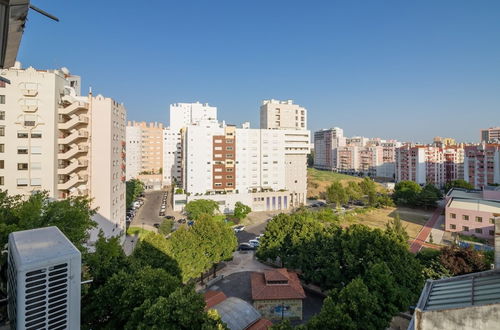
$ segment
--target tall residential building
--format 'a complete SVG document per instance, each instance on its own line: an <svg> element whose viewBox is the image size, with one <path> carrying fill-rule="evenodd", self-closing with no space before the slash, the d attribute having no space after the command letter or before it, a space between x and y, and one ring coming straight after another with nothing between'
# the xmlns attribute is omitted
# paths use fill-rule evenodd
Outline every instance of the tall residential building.
<svg viewBox="0 0 500 330"><path fill-rule="evenodd" d="M343 134L343 129L337 127L333 127L335 128L321 130L314 133L314 167L318 169L329 170L336 170L339 165L337 154L337 149L346 145L346 139Z"/></svg>
<svg viewBox="0 0 500 330"><path fill-rule="evenodd" d="M164 132L163 124L159 123L133 122L129 121L126 128L127 134L127 154L131 150L131 156L127 155L127 179L138 178L150 189L161 189L163 185L163 169L164 165L163 158L164 150L163 146L164 138Z"/></svg>
<svg viewBox="0 0 500 330"><path fill-rule="evenodd" d="M428 145L406 145L397 149L396 154L396 181L400 181L407 180L416 182L422 185L429 184L433 184L440 187L451 181L464 178L464 150L462 146L455 146L439 147Z"/></svg>
<svg viewBox="0 0 500 330"><path fill-rule="evenodd" d="M166 127L163 131L163 181L165 185L169 185L175 183L181 186L182 182L182 153L181 132L180 130L176 131Z"/></svg>
<svg viewBox="0 0 500 330"><path fill-rule="evenodd" d="M78 95L80 78L70 75L67 69L48 71L41 71L30 68L23 70L18 66L1 72L1 76L9 80L10 84L0 85L0 189L7 190L11 194L29 194L34 191L47 191L52 198L64 198L72 196L90 196L93 200L93 207L99 207L96 219L107 235L119 235L125 227L125 190L124 186L125 172L125 111L124 107L108 98ZM102 182L109 182L110 188L104 186Z"/></svg>
<svg viewBox="0 0 500 330"><path fill-rule="evenodd" d="M292 100L282 101L272 99L270 100L264 100L260 108L260 129L307 129L307 110L299 105L294 104Z"/></svg>
<svg viewBox="0 0 500 330"><path fill-rule="evenodd" d="M490 143L500 143L500 127L493 127L486 129L482 129L480 133L481 142Z"/></svg>
<svg viewBox="0 0 500 330"><path fill-rule="evenodd" d="M464 168L464 179L474 186L475 188L480 189L488 185L500 183L500 144L487 144L483 142L482 144L478 145L465 146Z"/></svg>
<svg viewBox="0 0 500 330"><path fill-rule="evenodd" d="M439 147L443 147L457 145L457 143L455 139L447 137L443 137L435 136L433 140L434 145Z"/></svg>
<svg viewBox="0 0 500 330"><path fill-rule="evenodd" d="M201 121L210 120L217 120L217 107L209 106L208 103L203 104L199 102L193 103L178 103L170 105L170 129L176 132L186 126L195 124Z"/></svg>

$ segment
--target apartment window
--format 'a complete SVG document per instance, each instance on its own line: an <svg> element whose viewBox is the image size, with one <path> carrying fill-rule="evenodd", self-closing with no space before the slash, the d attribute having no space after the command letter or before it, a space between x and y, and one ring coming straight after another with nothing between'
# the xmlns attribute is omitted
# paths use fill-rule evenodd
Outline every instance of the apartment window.
<svg viewBox="0 0 500 330"><path fill-rule="evenodd" d="M227 174L226 179L233 179L233 176L232 175L228 175Z"/></svg>
<svg viewBox="0 0 500 330"><path fill-rule="evenodd" d="M32 178L31 181L31 186L41 186L41 178Z"/></svg>
<svg viewBox="0 0 500 330"><path fill-rule="evenodd" d="M18 131L17 133L17 137L20 138L28 138L28 132L26 131Z"/></svg>
<svg viewBox="0 0 500 330"><path fill-rule="evenodd" d="M31 149L31 154L36 155L41 154L41 146L32 146Z"/></svg>
<svg viewBox="0 0 500 330"><path fill-rule="evenodd" d="M475 231L475 233L480 234L482 234L483 233L481 228L476 228Z"/></svg>
<svg viewBox="0 0 500 330"><path fill-rule="evenodd" d="M217 139L213 141L215 142L213 143L222 143L222 140L218 139Z"/></svg>
<svg viewBox="0 0 500 330"><path fill-rule="evenodd" d="M0 95L0 104L5 104L5 95Z"/></svg>
<svg viewBox="0 0 500 330"><path fill-rule="evenodd" d="M222 158L222 154L215 154L214 157L217 158Z"/></svg>
<svg viewBox="0 0 500 330"><path fill-rule="evenodd" d="M494 218L490 218L489 220L490 224L494 224L495 222Z"/></svg>
<svg viewBox="0 0 500 330"><path fill-rule="evenodd" d="M227 147L226 148L227 151L232 151L233 149L233 147L229 146Z"/></svg>
<svg viewBox="0 0 500 330"><path fill-rule="evenodd" d="M214 179L222 179L222 176L221 175L218 175L214 176Z"/></svg>
<svg viewBox="0 0 500 330"><path fill-rule="evenodd" d="M4 160L0 160L0 169L4 169Z"/></svg>
<svg viewBox="0 0 500 330"><path fill-rule="evenodd" d="M227 167L226 172L233 172L233 169L232 168L228 168Z"/></svg>
<svg viewBox="0 0 500 330"><path fill-rule="evenodd" d="M4 144L0 144L0 153L4 153L5 151L5 145Z"/></svg>
<svg viewBox="0 0 500 330"><path fill-rule="evenodd" d="M5 111L0 111L0 120L5 120Z"/></svg>
<svg viewBox="0 0 500 330"><path fill-rule="evenodd" d="M478 217L478 216L475 218L476 222L482 222L482 217Z"/></svg>
<svg viewBox="0 0 500 330"><path fill-rule="evenodd" d="M5 126L0 126L0 136L5 136Z"/></svg>
<svg viewBox="0 0 500 330"><path fill-rule="evenodd" d="M222 147L218 146L213 149L217 151L223 150L222 149Z"/></svg>
<svg viewBox="0 0 500 330"><path fill-rule="evenodd" d="M0 185L3 186L4 184L4 176L0 176Z"/></svg>
<svg viewBox="0 0 500 330"><path fill-rule="evenodd" d="M495 235L495 231L493 230L489 230L489 235L494 236ZM0 178L4 178L2 177L0 177Z"/></svg>
<svg viewBox="0 0 500 330"><path fill-rule="evenodd" d="M40 170L41 168L41 163L39 162L32 162L31 165L31 169L34 170Z"/></svg>
<svg viewBox="0 0 500 330"><path fill-rule="evenodd" d="M222 183L215 183L214 186L217 187L221 187L222 185Z"/></svg>
<svg viewBox="0 0 500 330"><path fill-rule="evenodd" d="M220 168L216 168L215 167L214 172L222 172L222 169Z"/></svg>
<svg viewBox="0 0 500 330"><path fill-rule="evenodd" d="M226 157L228 158L232 158L235 156L232 154L226 154Z"/></svg>
<svg viewBox="0 0 500 330"><path fill-rule="evenodd" d="M467 220L468 221L469 220L469 216L467 215L462 215L462 220Z"/></svg>
<svg viewBox="0 0 500 330"><path fill-rule="evenodd" d="M232 182L228 182L227 185L228 186L233 186L233 183Z"/></svg>
<svg viewBox="0 0 500 330"><path fill-rule="evenodd" d="M18 163L17 165L17 169L20 170L28 170L28 163Z"/></svg>
<svg viewBox="0 0 500 330"><path fill-rule="evenodd" d="M28 179L24 178L20 179L17 179L17 186L19 187L23 187L28 186Z"/></svg>
<svg viewBox="0 0 500 330"><path fill-rule="evenodd" d="M462 229L462 231L469 231L469 227L467 226L463 226Z"/></svg>
<svg viewBox="0 0 500 330"><path fill-rule="evenodd" d="M33 131L31 134L31 138L42 138L42 132L40 131Z"/></svg>
<svg viewBox="0 0 500 330"><path fill-rule="evenodd" d="M450 227L450 229L456 229L456 225L455 224L451 224Z"/></svg>
<svg viewBox="0 0 500 330"><path fill-rule="evenodd" d="M226 139L226 143L229 144L233 144L234 142L234 140L232 139Z"/></svg>
<svg viewBox="0 0 500 330"><path fill-rule="evenodd" d="M17 149L17 153L20 154L28 154L28 148L26 147L18 147Z"/></svg>

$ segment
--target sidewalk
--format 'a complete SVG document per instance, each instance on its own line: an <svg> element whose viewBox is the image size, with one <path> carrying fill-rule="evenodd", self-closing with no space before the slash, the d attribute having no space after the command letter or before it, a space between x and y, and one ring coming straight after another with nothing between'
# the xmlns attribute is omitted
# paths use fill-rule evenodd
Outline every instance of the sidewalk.
<svg viewBox="0 0 500 330"><path fill-rule="evenodd" d="M439 219L441 215L442 211L444 207L440 203L429 220L427 221L410 246L410 252L414 253L418 253L422 247L428 239L429 235L434 228L439 229L440 225ZM434 234L433 235L433 239L435 239Z"/></svg>

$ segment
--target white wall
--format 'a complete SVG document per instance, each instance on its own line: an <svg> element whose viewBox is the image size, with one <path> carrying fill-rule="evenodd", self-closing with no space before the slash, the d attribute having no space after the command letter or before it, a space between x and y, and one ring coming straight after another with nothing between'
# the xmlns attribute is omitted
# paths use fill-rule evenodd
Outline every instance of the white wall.
<svg viewBox="0 0 500 330"><path fill-rule="evenodd" d="M126 129L126 179L127 181L137 177L141 171L142 156L141 149L141 128L136 126L127 126Z"/></svg>

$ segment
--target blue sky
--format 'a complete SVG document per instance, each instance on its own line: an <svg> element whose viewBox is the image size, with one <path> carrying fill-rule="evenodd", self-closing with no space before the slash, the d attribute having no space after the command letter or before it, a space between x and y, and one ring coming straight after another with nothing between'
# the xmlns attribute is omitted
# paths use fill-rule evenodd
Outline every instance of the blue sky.
<svg viewBox="0 0 500 330"><path fill-rule="evenodd" d="M82 76L84 87L125 103L129 119L167 122L169 103L201 101L219 107L219 118L237 124L249 119L254 127L258 127L258 110L262 99L291 99L309 109L309 129L314 130L336 126L343 127L346 135L360 135L428 142L436 135L455 137L463 141L478 141L479 129L500 124L500 1L422 0L418 1L356 0L332 1L255 0L169 1L103 1L31 0L34 4L59 17L61 21L56 23L34 12L30 13L18 58L26 66L47 69L65 66L73 73Z"/></svg>

